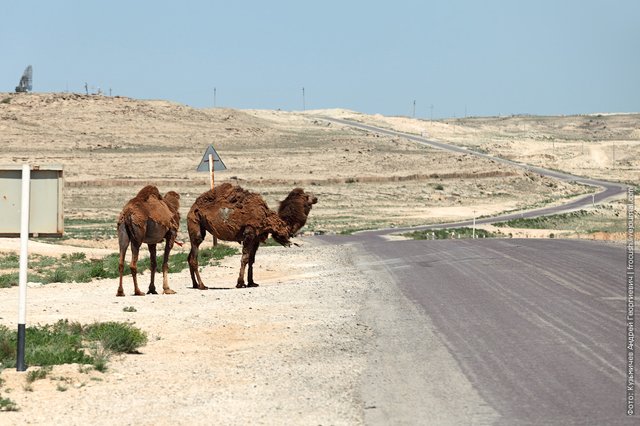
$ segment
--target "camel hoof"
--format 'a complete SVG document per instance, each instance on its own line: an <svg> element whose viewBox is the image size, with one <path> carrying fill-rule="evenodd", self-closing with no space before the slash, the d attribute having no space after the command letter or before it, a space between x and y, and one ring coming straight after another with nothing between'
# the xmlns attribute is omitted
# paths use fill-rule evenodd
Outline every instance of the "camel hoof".
<svg viewBox="0 0 640 426"><path fill-rule="evenodd" d="M237 283L236 288L244 288L247 286L243 283Z"/></svg>
<svg viewBox="0 0 640 426"><path fill-rule="evenodd" d="M255 283L250 283L246 286L249 287L259 287L259 284Z"/></svg>
<svg viewBox="0 0 640 426"><path fill-rule="evenodd" d="M119 292L115 295L118 297L123 297L125 296L124 292Z"/></svg>
<svg viewBox="0 0 640 426"><path fill-rule="evenodd" d="M202 285L204 286L198 287L196 287L200 290L208 290L209 288L209 287Z"/></svg>
<svg viewBox="0 0 640 426"><path fill-rule="evenodd" d="M149 289L147 293L148 294L152 294L156 295L158 294L155 288L151 289Z"/></svg>
<svg viewBox="0 0 640 426"><path fill-rule="evenodd" d="M170 289L165 289L163 292L163 294L176 294L176 292L174 290Z"/></svg>
<svg viewBox="0 0 640 426"><path fill-rule="evenodd" d="M135 294L133 295L138 296L145 296L145 293L141 292L135 292Z"/></svg>

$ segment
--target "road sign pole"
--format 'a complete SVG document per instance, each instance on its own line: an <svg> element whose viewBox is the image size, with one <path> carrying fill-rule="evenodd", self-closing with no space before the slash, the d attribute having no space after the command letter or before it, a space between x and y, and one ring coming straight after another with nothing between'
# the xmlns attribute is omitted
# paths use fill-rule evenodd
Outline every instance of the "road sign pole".
<svg viewBox="0 0 640 426"><path fill-rule="evenodd" d="M21 219L21 230L20 234L21 242L20 260L19 267L19 308L16 371L25 371L26 367L24 358L25 352L26 316L26 299L27 277L28 255L29 222L30 202L30 165L23 165L22 170Z"/></svg>
<svg viewBox="0 0 640 426"><path fill-rule="evenodd" d="M209 167L210 177L210 185L212 191L214 188L214 162L213 155L209 153L208 158Z"/></svg>

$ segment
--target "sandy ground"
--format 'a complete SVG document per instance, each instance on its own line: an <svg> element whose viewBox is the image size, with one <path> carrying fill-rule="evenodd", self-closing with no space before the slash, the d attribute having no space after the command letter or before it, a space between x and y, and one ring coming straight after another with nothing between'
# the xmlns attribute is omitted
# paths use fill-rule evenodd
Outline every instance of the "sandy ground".
<svg viewBox="0 0 640 426"><path fill-rule="evenodd" d="M5 382L0 393L17 403L21 411L0 413L0 424L126 424L149 425L192 424L362 424L364 411L360 390L360 382L372 342L373 330L360 319L363 297L370 284L367 278L358 273L352 258L352 250L346 247L316 246L306 242L303 246L289 249L278 247L260 248L256 263L256 280L262 284L258 289L234 289L239 260L238 256L225 260L221 266L204 268L203 278L207 284L221 289L204 291L190 289L188 271L171 275L171 284L177 295L133 297L130 277L125 287L128 296L116 299L117 280L102 280L84 284L29 285L27 322L45 324L64 319L86 323L97 321L129 321L148 333L149 343L141 349L142 354L118 356L111 360L107 373L81 373L77 365L57 366L46 379L34 382L32 391L25 391L25 374L5 369L1 375ZM17 316L17 291L16 287L0 290L0 322L13 327ZM123 308L133 306L137 312L124 312ZM59 383L68 388L65 392L58 389Z"/></svg>
<svg viewBox="0 0 640 426"><path fill-rule="evenodd" d="M382 273L362 275L363 261L353 247L321 247L308 238L300 248L264 247L257 253L256 270L257 289L234 289L240 256L226 259L221 266L203 269L205 283L222 289L203 292L191 290L187 271L170 275L176 296L133 297L130 277L125 284L126 298L116 298L117 280L102 280L84 284L29 285L28 323L51 323L64 318L74 321L131 321L150 335L140 354L113 358L106 373L81 373L78 366L59 366L45 379L34 383L32 392L24 389L24 374L4 369L0 395L14 400L22 411L0 413L1 424L278 424L336 424L389 423L375 390L391 384L393 372L379 372L371 367L396 356L382 348L400 347L416 351L397 359L412 364L426 353L434 359L469 404L468 419L482 423L496 414L472 409L482 405L441 346L428 323L416 323L418 318ZM208 144L213 143L229 170L216 174L216 182L231 181L262 194L273 208L293 186L302 186L319 196L305 230L313 232L337 232L362 228L419 225L558 203L588 190L468 155L455 155L420 146L400 138L383 137L325 122L319 116L346 117L471 146L509 157L597 177L638 181L638 115L616 116L615 120L591 132L586 148L595 155L592 163L559 153L562 147L578 146L561 135L580 127L582 121L555 127L544 123L517 131L519 124L480 122L431 123L399 117L368 116L341 110L296 113L277 111L198 110L168 102L67 94L0 94L0 164L63 164L65 171L65 216L114 222L122 205L146 184L157 184L161 191L176 190L181 193L183 217L197 196L209 187L207 175L194 172ZM396 385L399 395L405 382L432 395L428 417L438 424L454 423L450 417L452 398L436 382L425 383L415 378ZM94 241L62 241L84 249L32 242L30 250L51 256L83 250L92 257L116 250L115 237ZM17 318L17 291L16 287L0 290L0 322L13 327ZM412 324L426 336L422 348L410 348L395 324ZM622 145L614 167L607 166L610 158L597 156L614 139ZM15 251L17 240L0 239L0 251ZM137 312L122 311L132 305Z"/></svg>

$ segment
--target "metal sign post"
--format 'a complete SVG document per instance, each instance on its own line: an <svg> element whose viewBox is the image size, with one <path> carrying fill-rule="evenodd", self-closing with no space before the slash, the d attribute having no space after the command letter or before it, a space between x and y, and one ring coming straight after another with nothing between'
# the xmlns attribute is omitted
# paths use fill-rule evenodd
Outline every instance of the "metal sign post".
<svg viewBox="0 0 640 426"><path fill-rule="evenodd" d="M21 243L19 275L19 313L18 324L17 347L17 354L16 371L26 371L25 358L24 359L25 351L26 315L26 300L27 278L28 256L29 221L30 205L30 165L22 165L22 184L21 207L21 224L20 235Z"/></svg>

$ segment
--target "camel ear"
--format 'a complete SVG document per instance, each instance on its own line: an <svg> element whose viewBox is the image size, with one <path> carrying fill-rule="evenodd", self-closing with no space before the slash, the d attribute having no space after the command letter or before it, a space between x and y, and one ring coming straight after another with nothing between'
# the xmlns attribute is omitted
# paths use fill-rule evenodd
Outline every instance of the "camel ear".
<svg viewBox="0 0 640 426"><path fill-rule="evenodd" d="M307 194L307 199L308 203L312 205L312 204L316 204L318 201L317 197L316 197L312 194Z"/></svg>

